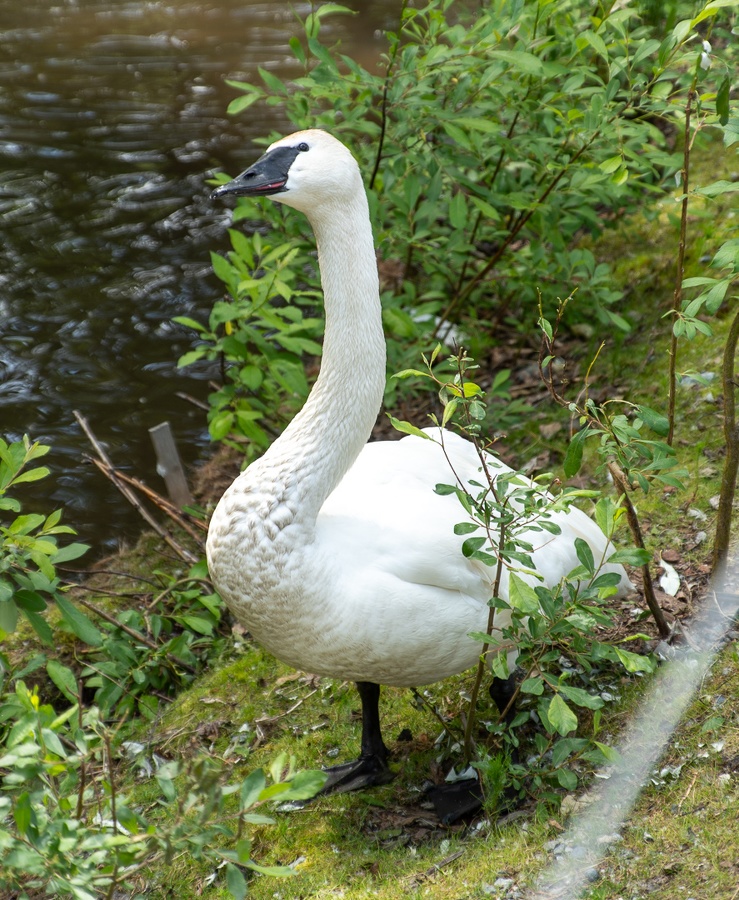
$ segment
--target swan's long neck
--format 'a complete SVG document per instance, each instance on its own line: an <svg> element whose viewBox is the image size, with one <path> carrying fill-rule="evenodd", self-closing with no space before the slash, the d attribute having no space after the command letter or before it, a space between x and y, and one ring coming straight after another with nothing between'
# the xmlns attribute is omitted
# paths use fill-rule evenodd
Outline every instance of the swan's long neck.
<svg viewBox="0 0 739 900"><path fill-rule="evenodd" d="M272 484L276 501L287 502L296 518L307 524L314 523L322 504L350 467L369 437L381 404L385 382L385 345L382 327L377 267L366 196L358 175L358 190L350 203L323 203L308 215L317 241L325 308L326 325L320 374L302 410L257 464L261 488L267 491Z"/></svg>

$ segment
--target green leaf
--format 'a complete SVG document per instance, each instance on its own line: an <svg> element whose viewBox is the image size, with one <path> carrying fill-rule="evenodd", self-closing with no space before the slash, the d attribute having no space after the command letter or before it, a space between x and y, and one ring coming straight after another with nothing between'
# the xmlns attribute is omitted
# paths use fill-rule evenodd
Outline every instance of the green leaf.
<svg viewBox="0 0 739 900"><path fill-rule="evenodd" d="M636 567L647 565L651 559L651 555L646 549L638 548L623 548L614 552L606 561L610 564L617 564L628 565Z"/></svg>
<svg viewBox="0 0 739 900"><path fill-rule="evenodd" d="M584 749L588 746L588 740L583 738L562 738L555 743L552 749L552 762L554 766L560 766L573 752L577 752Z"/></svg>
<svg viewBox="0 0 739 900"><path fill-rule="evenodd" d="M62 692L70 702L77 702L77 697L78 691L77 680L72 670L55 659L51 659L47 661L46 669L48 674L52 681Z"/></svg>
<svg viewBox="0 0 739 900"><path fill-rule="evenodd" d="M730 92L730 77L726 75L719 86L716 97L716 110L719 117L720 124L724 126L728 123L730 112L729 96Z"/></svg>
<svg viewBox="0 0 739 900"><path fill-rule="evenodd" d="M400 420L388 414L388 418L389 418L393 427L399 432L429 440L434 440L431 436L419 428L406 421Z"/></svg>
<svg viewBox="0 0 739 900"><path fill-rule="evenodd" d="M277 94L285 94L286 92L285 86L281 79L277 76L260 66L258 70L260 76L269 90Z"/></svg>
<svg viewBox="0 0 739 900"><path fill-rule="evenodd" d="M636 407L638 417L653 431L660 436L665 437L669 432L669 419L662 414L650 408L640 405Z"/></svg>
<svg viewBox="0 0 739 900"><path fill-rule="evenodd" d="M734 182L726 180L718 180L704 187L698 188L696 192L709 197L717 196L726 193L739 191L739 182Z"/></svg>
<svg viewBox="0 0 739 900"><path fill-rule="evenodd" d="M4 632L7 634L14 632L17 626L18 614L18 608L12 600L0 601L0 631Z"/></svg>
<svg viewBox="0 0 739 900"><path fill-rule="evenodd" d="M543 694L544 688L543 679L539 676L525 678L521 684L520 689L522 693L527 693L539 696Z"/></svg>
<svg viewBox="0 0 739 900"><path fill-rule="evenodd" d="M565 684L560 684L558 687L559 692L565 696L569 700L578 706L594 710L604 706L604 702L602 698L596 695L590 694L586 690Z"/></svg>
<svg viewBox="0 0 739 900"><path fill-rule="evenodd" d="M553 728L561 735L565 736L577 728L578 721L576 715L565 702L558 693L552 698L547 711L548 718Z"/></svg>
<svg viewBox="0 0 739 900"><path fill-rule="evenodd" d="M77 637L89 646L98 647L103 644L103 637L100 631L88 617L82 613L68 600L58 592L55 597L55 601L63 619Z"/></svg>
<svg viewBox="0 0 739 900"><path fill-rule="evenodd" d="M589 544L583 538L576 537L574 542L577 558L590 576L593 576L595 572L595 564L592 550Z"/></svg>
<svg viewBox="0 0 739 900"><path fill-rule="evenodd" d="M230 101L227 107L227 113L230 115L236 115L244 111L260 99L261 95L262 94L254 92L254 93L245 94Z"/></svg>
<svg viewBox="0 0 739 900"><path fill-rule="evenodd" d="M476 536L478 537L469 538L462 543L462 552L465 557L468 558L472 557L474 553L482 548L486 543L488 539L484 536Z"/></svg>
<svg viewBox="0 0 739 900"><path fill-rule="evenodd" d="M306 57L301 42L294 34L289 40L289 45L296 59L302 64L306 64Z"/></svg>
<svg viewBox="0 0 739 900"><path fill-rule="evenodd" d="M226 871L226 884L229 891L236 900L244 900L247 894L247 885L245 877L239 869L231 862L227 862L225 867Z"/></svg>
<svg viewBox="0 0 739 900"><path fill-rule="evenodd" d="M472 533L480 528L479 524L472 522L464 522L458 523L454 526L454 533L458 535L463 535Z"/></svg>
<svg viewBox="0 0 739 900"><path fill-rule="evenodd" d="M34 482L44 478L50 474L50 470L45 467L39 467L23 472L14 478L13 479L13 484L15 484Z"/></svg>
<svg viewBox="0 0 739 900"><path fill-rule="evenodd" d="M578 46L580 43L580 39L586 41L593 49L600 56L608 63L608 53L606 45L602 38L597 34L591 31L586 31L581 33L578 39Z"/></svg>
<svg viewBox="0 0 739 900"><path fill-rule="evenodd" d="M544 68L540 59L532 54L524 51L492 50L487 53L492 58L499 59L507 63L514 68L525 74L537 76L542 76L544 73Z"/></svg>
<svg viewBox="0 0 739 900"><path fill-rule="evenodd" d="M25 836L30 826L33 817L30 796L27 791L20 794L15 800L13 807L13 815L16 825L20 834Z"/></svg>
<svg viewBox="0 0 739 900"><path fill-rule="evenodd" d="M256 804L267 783L263 769L257 769L245 778L241 784L241 808L245 810L250 809Z"/></svg>
<svg viewBox="0 0 739 900"><path fill-rule="evenodd" d="M246 864L249 868L261 874L276 877L290 877L297 874L295 870L287 866L263 866L251 861Z"/></svg>
<svg viewBox="0 0 739 900"><path fill-rule="evenodd" d="M54 646L54 636L52 631L45 619L38 614L29 610L24 610L24 614L36 633L45 645L50 646Z"/></svg>
<svg viewBox="0 0 739 900"><path fill-rule="evenodd" d="M588 428L584 428L574 434L570 442L563 463L563 470L566 477L571 478L576 475L580 468L582 463L584 443L588 436L593 432Z"/></svg>
<svg viewBox="0 0 739 900"><path fill-rule="evenodd" d="M561 768L557 770L557 779L560 786L566 790L571 791L576 790L578 783L578 778L574 771Z"/></svg>
<svg viewBox="0 0 739 900"><path fill-rule="evenodd" d="M511 606L516 608L527 614L535 613L539 608L539 603L538 598L533 588L512 571L509 581L509 602Z"/></svg>
<svg viewBox="0 0 739 900"><path fill-rule="evenodd" d="M279 798L281 802L289 800L305 800L314 797L323 787L328 777L325 772L318 770L306 770L297 773L288 784L288 789Z"/></svg>
<svg viewBox="0 0 739 900"><path fill-rule="evenodd" d="M83 543L75 542L60 548L53 556L52 560L55 565L77 559L83 555L88 551L89 547Z"/></svg>
<svg viewBox="0 0 739 900"><path fill-rule="evenodd" d="M67 755L61 742L57 734L52 730L48 728L42 728L41 732L43 737L44 742L48 750L53 753L61 759L66 759Z"/></svg>
<svg viewBox="0 0 739 900"><path fill-rule="evenodd" d="M620 762L622 758L616 749L598 741L594 741L595 745L609 763L616 763Z"/></svg>
<svg viewBox="0 0 739 900"><path fill-rule="evenodd" d="M622 649L618 647L613 647L618 658L628 673L645 672L649 672L653 671L654 667L653 663L648 658Z"/></svg>

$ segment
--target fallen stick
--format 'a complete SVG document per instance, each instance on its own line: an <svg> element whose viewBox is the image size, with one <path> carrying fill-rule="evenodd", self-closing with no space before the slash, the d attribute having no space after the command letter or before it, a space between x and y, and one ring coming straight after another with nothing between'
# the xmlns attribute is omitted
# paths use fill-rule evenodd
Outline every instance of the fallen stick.
<svg viewBox="0 0 739 900"><path fill-rule="evenodd" d="M201 538L194 529L196 528L203 532L207 533L208 525L205 521L193 517L186 519L176 505L136 477L128 475L117 469L113 468L109 471L117 478L143 494L173 520L195 540L200 544ZM102 469L105 464L92 460Z"/></svg>
<svg viewBox="0 0 739 900"><path fill-rule="evenodd" d="M92 431L87 421L78 411L74 410L74 415L98 455L99 459L91 458L92 462L103 472L121 493L134 507L144 519L181 559L192 564L198 561L197 557L188 550L180 545L174 538L143 506L130 486L126 484L116 471L114 466Z"/></svg>

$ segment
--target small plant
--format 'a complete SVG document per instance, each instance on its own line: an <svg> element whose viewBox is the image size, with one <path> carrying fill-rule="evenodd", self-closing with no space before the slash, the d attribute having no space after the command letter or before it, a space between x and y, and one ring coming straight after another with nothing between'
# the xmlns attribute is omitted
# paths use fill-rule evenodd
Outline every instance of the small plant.
<svg viewBox="0 0 739 900"><path fill-rule="evenodd" d="M83 709L76 703L60 713L17 679L14 692L3 696L0 708L1 722L13 724L5 733L0 763L3 791L0 800L0 847L4 861L0 873L0 890L25 900L42 892L51 897L90 900L115 897L122 890L133 891L132 897L147 896L136 886L154 863L169 863L181 853L211 863L217 872L223 867L226 889L237 900L246 896L246 875L250 870L273 876L293 876L290 867L265 867L252 860L248 826L274 822L264 811L268 804L311 798L326 781L323 772L296 771L294 762L283 755L273 762L267 773L259 769L240 782L223 785L224 767L209 757L172 761L159 766L155 775L161 793L145 815L118 788L116 733L103 724L98 707Z"/></svg>
<svg viewBox="0 0 739 900"><path fill-rule="evenodd" d="M194 329L199 335L198 346L178 360L182 367L203 359L220 362L223 386L210 397L209 427L212 440L227 440L229 435L239 435L246 440L247 457L251 459L263 452L274 437L280 418L284 423L308 394L308 386L303 363L304 354L320 355L321 319L311 315L318 298L316 289L297 288L298 269L295 263L301 248L298 238L270 247L256 231L249 240L239 230L231 229L230 234L233 249L226 257L212 254L214 271L227 288L229 297L214 304L207 327L187 317L178 317L175 321Z"/></svg>
<svg viewBox="0 0 739 900"><path fill-rule="evenodd" d="M39 513L21 514L21 503L9 492L20 485L44 479L50 473L47 467L34 465L35 461L46 455L51 448L29 440L27 436L21 441L8 443L0 438L0 635L16 631L19 614L23 615L46 645L53 644L52 630L42 615L50 602L56 605L63 620L73 629L78 627L80 614L67 598L67 591L56 571L56 565L80 558L88 548L82 543L71 543L59 548L58 536L75 534L73 529L60 523L62 511L58 510L47 516Z"/></svg>
<svg viewBox="0 0 739 900"><path fill-rule="evenodd" d="M480 661L471 694L464 740L467 757L472 758L476 705L483 677L488 668L501 680L510 676L508 657L513 650L524 675L508 706L519 700L522 709L508 725L505 709L489 727L510 759L507 775L502 777L500 756L480 756L476 762L494 795L502 794L502 783L516 791L533 790L540 798L549 784L574 790L578 783L578 769L606 761L611 751L597 739L601 707L605 705L601 683L603 670L615 666L631 673L653 671L651 660L625 649L622 641L613 644L601 639L601 631L614 625L614 613L608 602L620 582L620 574L601 570L606 563L642 564L644 551L633 549L614 551L607 558L595 559L590 544L578 537L574 542L579 565L551 588L535 573L534 546L561 533L555 514L566 509L579 498L596 496L592 491L565 489L553 494L543 486L556 487L547 476L534 482L491 461L481 425L486 413L482 389L467 377L476 368L463 350L450 360L452 372L441 374L443 366L434 367L440 347L426 360L424 370L405 370L397 376L430 378L438 390L443 409L441 420L431 417L435 425L458 428L474 445L480 462L480 481L465 483L449 464L454 483L436 485L437 493L456 495L466 516L454 528L463 537L462 554L492 568L490 610L486 631L470 635L481 643ZM534 738L536 757L529 757L525 768L511 762L519 746L518 728L528 722L533 709L540 727ZM625 510L605 496L595 504L595 521L610 541ZM592 724L592 737L573 736L581 723L580 711L585 711ZM432 436L405 422L392 421L398 430L431 440ZM500 628L494 620L498 610L509 612L511 624ZM437 440L444 446L443 431Z"/></svg>
<svg viewBox="0 0 739 900"><path fill-rule="evenodd" d="M98 621L100 627L94 626L99 637L84 655L83 665L79 674L86 688L94 690L94 702L107 714L122 718L135 712L150 719L154 717L160 703L191 683L197 674L218 651L222 642L219 632L223 604L209 582L205 562L199 562L179 578L158 570L154 575L162 587L151 599L146 595L141 596L141 608L132 605L112 616L88 601L77 599ZM69 689L75 678L70 669L62 681L57 664L54 681L71 701Z"/></svg>
<svg viewBox="0 0 739 900"><path fill-rule="evenodd" d="M539 363L540 373L553 399L577 418L580 427L571 439L563 464L565 476L572 477L578 472L582 463L585 442L592 438L598 438L598 452L620 493L620 502L626 515L639 559L644 580L645 598L662 637L667 637L671 632L656 598L649 568L650 555L647 551L636 510L629 493L637 486L647 494L653 482L681 490L685 470L680 468L673 448L664 439L669 433L669 419L649 407L622 401L609 401L597 406L589 396L587 382L584 401L580 404L566 400L561 394L555 380L551 364L555 359L555 346L564 302L560 306L554 325L541 314L538 324L543 334Z"/></svg>

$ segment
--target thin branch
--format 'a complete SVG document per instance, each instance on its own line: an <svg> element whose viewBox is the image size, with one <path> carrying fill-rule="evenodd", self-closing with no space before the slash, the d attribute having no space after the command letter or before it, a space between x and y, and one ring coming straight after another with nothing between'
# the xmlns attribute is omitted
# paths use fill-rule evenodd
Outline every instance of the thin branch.
<svg viewBox="0 0 739 900"><path fill-rule="evenodd" d="M636 547L646 550L638 517L629 495L629 488L626 476L622 469L615 459L609 459L607 463L608 469L620 493L623 504L626 511L627 519ZM645 599L654 618L661 637L666 638L670 636L671 630L657 601L648 562L642 566Z"/></svg>
<svg viewBox="0 0 739 900"><path fill-rule="evenodd" d="M93 613L114 626L120 629L138 642L146 646L155 651L159 651L161 648L158 644L137 631L124 624L114 617L88 601L81 598L76 598L76 602L83 606ZM166 658L173 664L181 667L193 674L197 674L197 669L188 663L170 654L165 654Z"/></svg>
<svg viewBox="0 0 739 900"><path fill-rule="evenodd" d="M90 457L93 463L98 467L140 514L144 519L177 554L181 559L192 564L198 561L197 557L185 548L181 547L171 534L145 509L134 492L116 470L104 449L95 436L86 419L75 409L74 415L98 455L98 459Z"/></svg>
<svg viewBox="0 0 739 900"><path fill-rule="evenodd" d="M715 534L712 565L714 573L724 560L729 548L737 474L739 470L739 431L736 425L736 396L734 374L737 343L739 339L739 312L737 312L732 321L724 350L722 368L723 394L723 424L726 452L723 469Z"/></svg>
<svg viewBox="0 0 739 900"><path fill-rule="evenodd" d="M681 306L687 230L690 152L691 147L690 138L691 105L695 95L695 77L693 84L688 92L685 117L683 165L681 175L682 193L680 231L674 290L672 302L673 324L671 335L669 354L668 395L668 432L666 443L672 447L674 436L676 397L676 366L678 338L675 332L675 322Z"/></svg>
<svg viewBox="0 0 739 900"><path fill-rule="evenodd" d="M626 511L628 524L635 544L641 549L646 549L637 513L630 498L628 480L623 470L615 458L611 457L606 462ZM554 357L554 346L563 306L561 307L550 339L545 333L541 343L538 363L540 375L548 391L557 404L566 409L572 408L570 403L559 393L554 383L551 360L545 368L543 362L545 356ZM657 625L661 637L666 638L671 634L671 630L657 601L650 569L648 564L644 564L641 568L643 576L645 598ZM583 407L577 409L578 415L584 417L592 427L602 434L604 430L603 424ZM618 439L612 435L616 443L620 446Z"/></svg>

